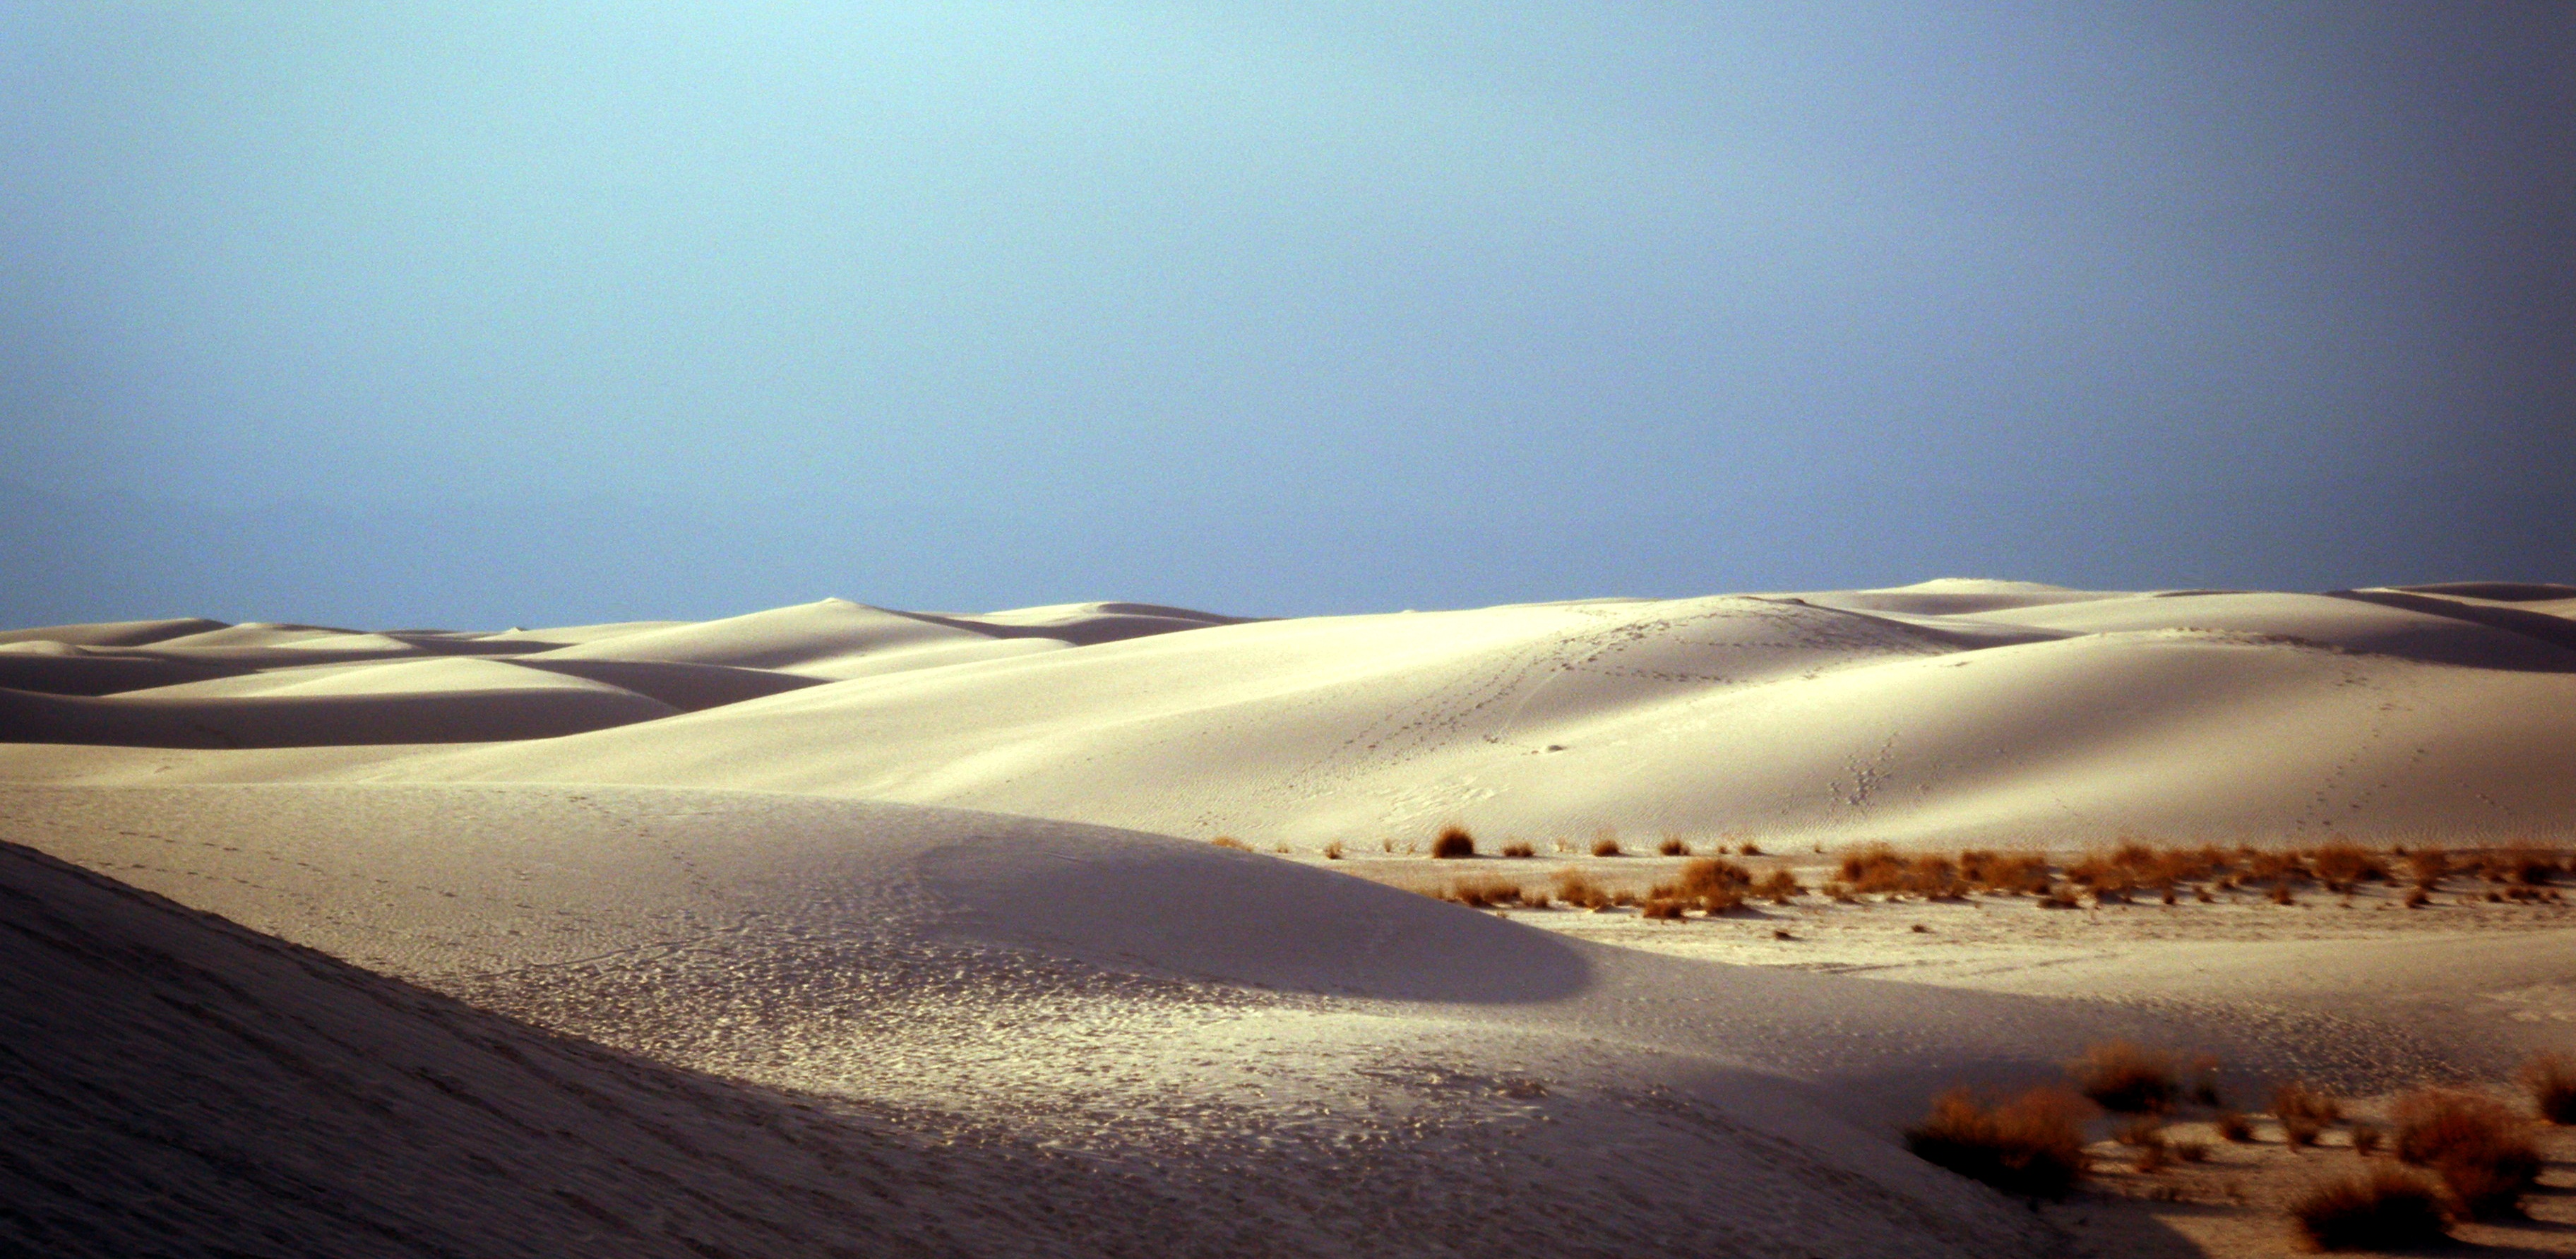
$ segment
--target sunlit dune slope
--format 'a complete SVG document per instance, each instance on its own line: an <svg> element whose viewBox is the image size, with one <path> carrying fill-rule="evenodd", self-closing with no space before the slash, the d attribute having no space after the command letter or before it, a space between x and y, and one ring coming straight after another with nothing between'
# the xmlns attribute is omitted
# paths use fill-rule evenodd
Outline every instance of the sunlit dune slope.
<svg viewBox="0 0 2576 1259"><path fill-rule="evenodd" d="M1457 822L1499 841L1678 831L1696 837L2080 845L2134 832L2181 840L2277 842L2307 837L2504 839L2565 834L2576 824L2576 622L2555 614L2569 587L2507 582L2334 593L2086 592L2026 583L1949 580L1884 590L1522 605L1466 611L1249 622L1151 605L1081 604L973 616L889 611L832 599L717 621L471 635L238 626L111 650L67 641L130 632L76 628L6 650L51 659L64 651L236 671L219 678L90 697L10 697L0 776L84 781L255 781L272 776L670 784L818 793L947 805L1305 847L1413 842ZM465 742L473 748L395 747L341 756L66 751L69 743L242 748ZM390 665L360 649L443 655L455 685L357 696L355 678L430 676L428 659ZM467 686L467 666L599 687ZM156 704L249 705L313 703L310 715L155 710Z"/></svg>
<svg viewBox="0 0 2576 1259"><path fill-rule="evenodd" d="M2477 621L2322 595L2077 596L2072 592L1966 591L1572 604L1260 623L843 683L669 721L533 745L480 749L383 767L391 776L709 784L948 804L1200 835L1229 832L1261 841L1375 843L1459 821L1491 836L1589 836L1594 830L2010 842L2092 841L2130 830L2186 839L2559 833L2576 814L2576 651Z"/></svg>

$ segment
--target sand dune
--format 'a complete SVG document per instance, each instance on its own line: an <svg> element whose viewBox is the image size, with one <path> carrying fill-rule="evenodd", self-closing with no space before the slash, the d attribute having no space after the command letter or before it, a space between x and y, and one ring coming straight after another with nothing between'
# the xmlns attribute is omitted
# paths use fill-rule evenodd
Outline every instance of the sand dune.
<svg viewBox="0 0 2576 1259"><path fill-rule="evenodd" d="M835 793L1301 845L1417 838L1453 820L1493 834L1588 835L1596 829L1806 839L2083 844L2134 832L2238 843L2312 835L2563 834L2576 814L2576 671L2576 656L2536 637L2466 620L2324 596L2073 597L2021 592L1979 614L1928 610L2003 599L1948 590L1845 597L1874 611L1827 606L1834 596L1544 605L1470 612L1266 622L844 682L687 717L530 746L412 757L379 772L406 778L666 783Z"/></svg>
<svg viewBox="0 0 2576 1259"><path fill-rule="evenodd" d="M1441 1253L1485 1245L1507 1225L1513 1245L1594 1253L1662 1243L1724 1253L2037 1254L2049 1234L1999 1198L1960 1186L1819 1107L1811 1080L1884 1077L1967 1047L1993 1052L2009 1024L2055 1045L2075 1034L2054 1011L1894 985L1753 971L1690 986L1709 967L1571 942L1325 872L1145 835L854 802L686 791L357 787L12 790L0 796L0 829L86 865L428 986L666 1063L971 1128L983 1115L1093 1171L1048 1187L1060 1230L1090 1253L1179 1253ZM374 1025L345 1071L398 1073L441 1048ZM949 1220L973 1219L1001 1189L951 1171L934 1202ZM1136 876L1198 908L1183 919L1132 912ZM758 1137L710 1115L689 1128L711 1144ZM474 1094L528 1088L485 1058ZM531 1228L561 1214L501 1201L484 1207ZM252 1027L293 1036L294 1005ZM1635 1158L1694 1174L1638 1179ZM579 1190L626 1219L632 1199ZM1751 1055L1707 1052L1717 1031ZM579 1165L533 1178L541 1187L583 1174ZM1061 883L1068 862L1088 867L1088 882ZM65 1022L120 1017L72 1009Z"/></svg>
<svg viewBox="0 0 2576 1259"><path fill-rule="evenodd" d="M1554 603L1435 613L1248 621L1143 604L1083 604L983 614L903 613L832 600L721 620L478 632L177 623L51 628L0 646L58 692L0 691L0 838L390 978L332 969L269 940L189 919L0 849L13 904L81 928L14 934L4 996L57 1051L18 1080L41 1131L72 1126L74 1090L119 1114L197 1113L217 1159L261 1159L255 1115L295 1107L291 1182L211 1182L110 1129L21 1184L88 1254L273 1217L286 1253L336 1253L354 1228L450 1251L652 1253L667 1238L753 1255L846 1237L859 1253L1436 1253L2061 1254L2072 1244L2046 1221L1899 1152L1888 1133L1947 1082L2043 1079L2088 1042L2118 1036L2221 1054L2231 1089L2294 1074L2368 1091L2445 1073L2499 1074L2576 1018L2576 938L2541 905L2411 916L2394 903L2221 907L2227 934L2185 941L2149 906L2057 915L2026 900L1944 904L1878 944L1826 904L1669 924L1557 911L1487 915L1342 874L1367 863L1406 879L1533 866L1393 856L1450 822L1576 851L1596 834L1760 842L1820 863L1863 841L2076 849L2128 834L2288 846L2332 836L2443 844L2576 838L2576 660L2562 587L2485 584L2325 593L2074 591L2025 583L1946 581L1888 590ZM496 1173L529 1190L474 1200L440 1148L492 1146L491 1115L550 1113L564 1092L656 1099L579 1123L560 1167ZM660 1214L592 1183L601 1151L747 1207ZM331 1100L172 1016L190 1003L335 1080L387 1080ZM199 970L133 969L116 933L193 932ZM872 1168L863 1210L816 1207L816 1164ZM408 1153L329 1154L382 1140L371 1095L435 1140ZM362 991L438 1024L341 1034ZM1224 832L1275 854L1199 843Z"/></svg>

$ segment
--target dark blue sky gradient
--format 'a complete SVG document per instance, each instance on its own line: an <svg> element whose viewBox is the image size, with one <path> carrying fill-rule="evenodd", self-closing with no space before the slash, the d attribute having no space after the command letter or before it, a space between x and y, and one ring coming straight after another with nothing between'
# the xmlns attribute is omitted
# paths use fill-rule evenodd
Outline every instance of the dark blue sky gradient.
<svg viewBox="0 0 2576 1259"><path fill-rule="evenodd" d="M21 6L0 12L0 623L173 614L460 626L719 614L824 596L958 610L1113 597L1267 614L1872 584L1969 574L2112 586L2325 586L2465 578L2576 578L2576 7L2319 4L1672 6L1491 5L1391 16L1382 5L684 6Z"/></svg>

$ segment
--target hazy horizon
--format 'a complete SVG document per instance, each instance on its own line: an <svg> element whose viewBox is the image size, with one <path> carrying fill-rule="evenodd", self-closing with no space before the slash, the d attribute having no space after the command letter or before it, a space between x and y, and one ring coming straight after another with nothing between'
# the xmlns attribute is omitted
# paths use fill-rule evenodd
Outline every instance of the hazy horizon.
<svg viewBox="0 0 2576 1259"><path fill-rule="evenodd" d="M2459 579L2576 580L2576 12L2551 4L1851 5L1643 15L1576 4L1491 4L1421 16L1359 6L735 7L723 11L0 6L0 529L0 624L176 615L455 627L724 614L827 596L952 611L1117 598L1260 616L1996 576L2082 586L2319 588Z"/></svg>

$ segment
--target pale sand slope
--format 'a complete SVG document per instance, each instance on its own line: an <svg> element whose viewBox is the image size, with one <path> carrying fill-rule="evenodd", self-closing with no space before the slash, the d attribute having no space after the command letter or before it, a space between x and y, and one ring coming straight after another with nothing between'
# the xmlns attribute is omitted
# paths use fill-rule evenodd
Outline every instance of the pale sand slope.
<svg viewBox="0 0 2576 1259"><path fill-rule="evenodd" d="M15 846L0 845L0 1064L0 1252L74 1259L162 1256L846 1256L1263 1253L1265 1239L1237 1237L1204 1207L1130 1182L1109 1195L1095 1169L1007 1140L955 1144L913 1116L880 1115L704 1077L556 1036L186 910Z"/></svg>
<svg viewBox="0 0 2576 1259"><path fill-rule="evenodd" d="M1089 827L847 801L706 791L524 787L282 786L161 789L12 788L0 797L0 836L414 982L667 1063L899 1110L917 1124L1050 1149L1069 1171L1046 1192L1081 1254L1151 1230L1149 1253L1437 1253L2048 1254L2057 1241L2025 1211L1896 1151L1879 1119L1924 1069L2024 1069L2103 1030L2136 1030L2134 1016L2044 1002L1695 963L1568 941L1414 896L1270 858ZM931 1196L946 1219L973 1218L992 1184L969 1182ZM371 1039L345 1070L402 1072L409 1058ZM225 1068L207 1086L227 1104L258 1091ZM208 1117L234 1142L248 1113ZM91 1172L124 1193L131 1181L109 1165ZM291 1135L327 1151L329 1133Z"/></svg>
<svg viewBox="0 0 2576 1259"><path fill-rule="evenodd" d="M2353 598L2298 594L2105 595L1999 583L1948 582L1897 591L1562 604L1241 624L858 678L697 713L545 742L343 759L336 770L254 756L104 756L28 748L0 753L0 775L93 781L248 780L313 773L372 778L683 784L846 795L1078 820L1195 836L1234 833L1264 845L1414 841L1452 821L1492 838L1680 831L1690 836L2076 846L2135 831L2175 841L2563 837L2576 822L2576 652L2532 633ZM836 612L847 628L947 642L908 618ZM830 651L830 635L806 633L807 650Z"/></svg>

